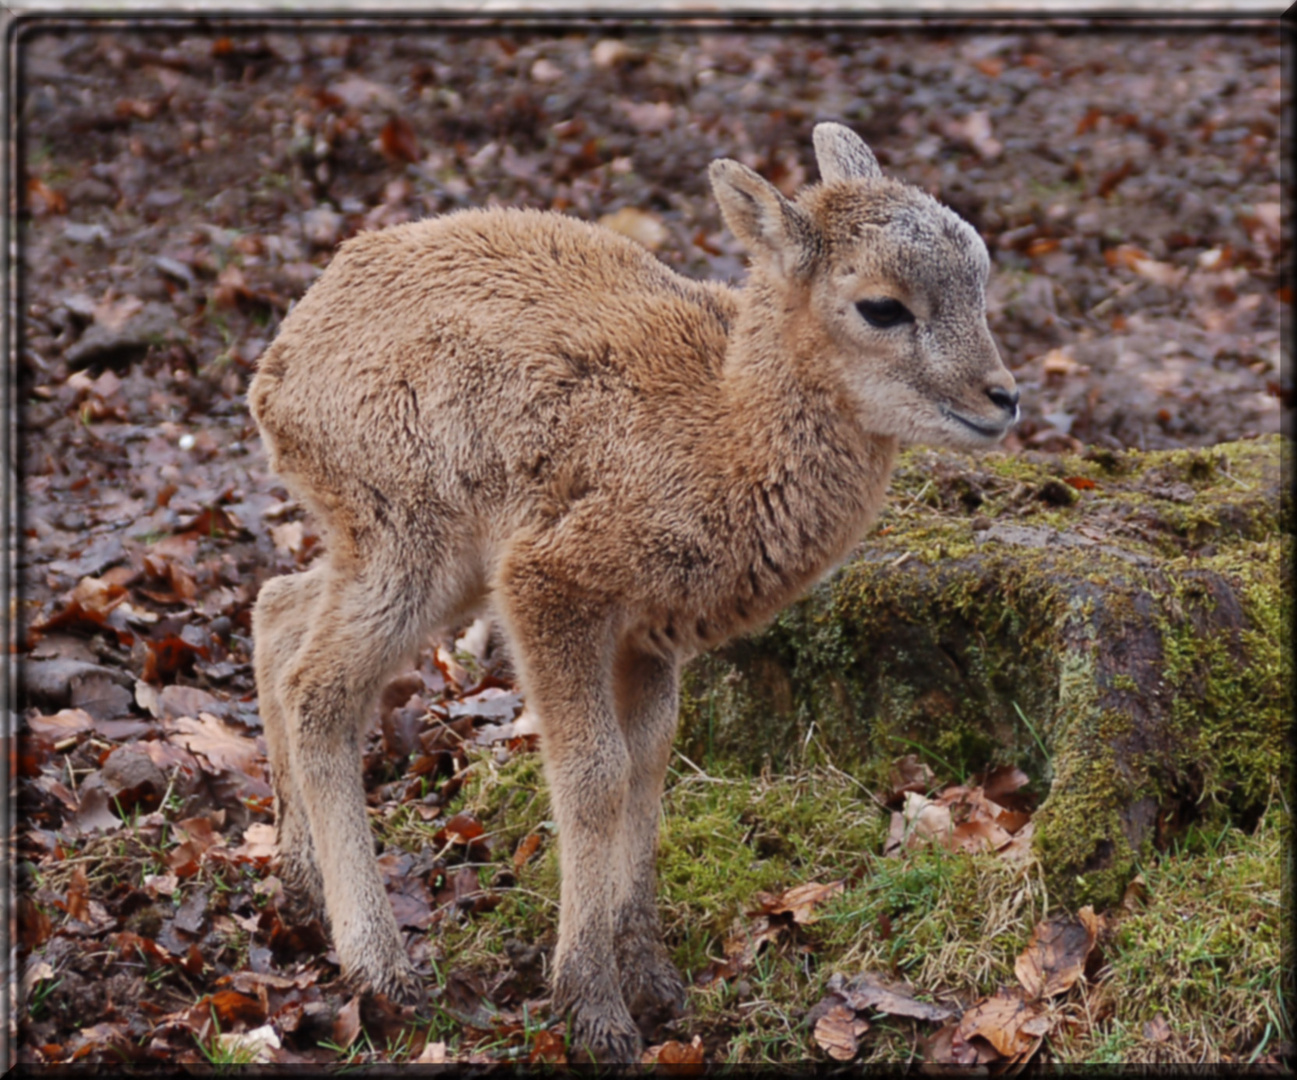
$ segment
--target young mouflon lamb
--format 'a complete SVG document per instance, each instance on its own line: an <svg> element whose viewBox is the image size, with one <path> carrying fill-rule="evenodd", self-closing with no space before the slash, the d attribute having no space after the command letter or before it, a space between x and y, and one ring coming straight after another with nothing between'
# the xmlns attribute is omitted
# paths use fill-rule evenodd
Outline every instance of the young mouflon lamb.
<svg viewBox="0 0 1297 1080"><path fill-rule="evenodd" d="M377 691L435 630L488 603L506 632L529 706L537 713L561 856L561 914L553 967L553 1006L568 1013L571 1044L606 1062L636 1059L642 1023L682 1008L684 985L663 944L654 892L660 797L676 725L679 670L689 658L763 622L842 561L877 517L899 443L991 447L1016 420L1018 395L984 320L988 251L969 224L920 190L883 176L872 152L849 128L824 122L813 130L821 181L791 200L736 161L715 160L709 177L726 222L753 260L743 289L681 278L627 238L566 216L527 210L470 210L353 237L289 315L261 362L248 396L276 470L320 521L326 552L308 571L267 581L254 608L255 669L273 777L282 883L299 910L326 915L345 976L406 1003L423 999L375 863L359 762L364 731Z"/></svg>

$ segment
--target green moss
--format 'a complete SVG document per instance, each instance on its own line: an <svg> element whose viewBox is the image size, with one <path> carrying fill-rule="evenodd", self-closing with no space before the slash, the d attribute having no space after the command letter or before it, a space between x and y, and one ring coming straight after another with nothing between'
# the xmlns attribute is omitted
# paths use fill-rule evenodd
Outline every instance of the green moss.
<svg viewBox="0 0 1297 1080"><path fill-rule="evenodd" d="M849 778L817 770L788 777L698 774L682 769L666 791L659 857L661 906L678 965L696 975L721 949L735 921L754 908L756 892L777 893L805 881L838 879L861 865L864 852L879 848L886 827L875 807Z"/></svg>
<svg viewBox="0 0 1297 1080"><path fill-rule="evenodd" d="M498 843L511 851L526 834L550 816L549 802L542 761L539 754L522 753L513 755L501 765L492 757L483 756L467 775L462 793L462 806L488 825L490 833L497 838Z"/></svg>
<svg viewBox="0 0 1297 1080"><path fill-rule="evenodd" d="M1236 1061L1278 1050L1280 1043L1292 1040L1292 1027L1283 997L1291 994L1290 931L1280 907L1288 815L1275 799L1252 831L1226 825L1207 830L1193 829L1167 857L1141 862L1145 900L1113 913L1106 968L1093 1007L1106 1016L1097 1032L1099 1047L1085 1045L1063 1028L1050 1038L1055 1052L1061 1060L1108 1060L1123 1045L1124 1061L1197 1062L1237 1054ZM1161 1015L1171 1036L1161 1043L1144 1034L1144 1025Z"/></svg>
<svg viewBox="0 0 1297 1080"><path fill-rule="evenodd" d="M1030 930L1048 906L1046 889L1038 877L1022 875L1021 868L991 857L952 852L938 847L924 847L897 857L873 860L868 873L829 906L813 929L818 951L841 957L834 970L893 972L906 978L912 986L927 992L963 987L967 993L992 994L997 986L1015 982L1014 963L1029 938Z"/></svg>
<svg viewBox="0 0 1297 1080"><path fill-rule="evenodd" d="M1090 724L1082 723L1063 741L1056 756L1056 773L1050 799L1036 813L1035 851L1047 869L1051 891L1072 908L1089 902L1103 908L1114 902L1129 879L1138 853L1134 852L1122 829L1119 811L1126 795L1113 749Z"/></svg>
<svg viewBox="0 0 1297 1080"><path fill-rule="evenodd" d="M1290 767L1283 719L1292 715L1291 651L1288 639L1291 591L1286 584L1291 572L1292 538L1278 533L1264 542L1244 544L1207 564L1230 582L1246 622L1234 637L1194 633L1195 614L1213 609L1218 598L1195 587L1192 576L1173 575L1174 597L1185 618L1177 625L1164 620L1167 655L1166 679L1176 692L1172 710L1183 768L1200 770L1203 796L1247 815L1266 800L1273 777L1287 774Z"/></svg>

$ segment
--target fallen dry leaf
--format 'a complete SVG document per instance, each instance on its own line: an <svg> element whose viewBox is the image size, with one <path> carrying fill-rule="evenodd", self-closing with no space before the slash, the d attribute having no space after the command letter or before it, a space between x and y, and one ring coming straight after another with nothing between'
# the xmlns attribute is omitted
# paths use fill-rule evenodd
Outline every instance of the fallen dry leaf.
<svg viewBox="0 0 1297 1080"><path fill-rule="evenodd" d="M757 898L763 911L768 915L790 914L794 923L805 925L815 922L818 918L813 909L835 895L844 891L845 885L843 879L825 884L811 882L789 889L777 897L759 892Z"/></svg>
<svg viewBox="0 0 1297 1080"><path fill-rule="evenodd" d="M630 47L620 39L606 38L597 42L591 50L591 60L596 67L602 69L610 69L625 63L634 57L634 53Z"/></svg>
<svg viewBox="0 0 1297 1080"><path fill-rule="evenodd" d="M1145 1038L1156 1042L1164 1043L1170 1039L1172 1032L1169 1024L1163 1014L1159 1013L1143 1025L1143 1033Z"/></svg>
<svg viewBox="0 0 1297 1080"><path fill-rule="evenodd" d="M931 787L935 779L932 769L916 755L912 753L898 759L892 763L889 776L890 792L887 803L899 802L906 793L911 792L925 794Z"/></svg>
<svg viewBox="0 0 1297 1080"><path fill-rule="evenodd" d="M513 856L513 862L515 873L519 872L526 863L534 856L540 845L542 837L539 832L533 831L521 840Z"/></svg>
<svg viewBox="0 0 1297 1080"><path fill-rule="evenodd" d="M53 980L55 976L55 969L49 962L33 957L29 957L21 978L19 989L23 1000L28 999L37 983L42 981Z"/></svg>
<svg viewBox="0 0 1297 1080"><path fill-rule="evenodd" d="M959 1023L956 1035L966 1041L979 1037L985 1039L1001 1055L1014 1061L1026 1060L1033 1054L1050 1027L1050 1022L1039 1006L1025 1002L1018 991L1002 989L993 996L978 1002L964 1013Z"/></svg>
<svg viewBox="0 0 1297 1080"><path fill-rule="evenodd" d="M843 891L845 883L841 880L825 884L811 882L792 888L779 895L758 892L755 897L761 912L747 922L736 920L734 929L723 947L724 959L712 962L696 979L700 985L719 979L733 978L750 965L765 942L774 940L792 924L805 925L812 923L818 918L813 909L830 897Z"/></svg>
<svg viewBox="0 0 1297 1080"><path fill-rule="evenodd" d="M207 646L186 639L184 630L181 634L162 632L156 637L145 642L146 650L145 662L140 676L145 682L153 684L159 683L194 662L195 658L210 659Z"/></svg>
<svg viewBox="0 0 1297 1080"><path fill-rule="evenodd" d="M382 129L379 139L380 149L383 155L393 162L415 163L420 160L420 149L416 132L408 120L398 114L390 117Z"/></svg>
<svg viewBox="0 0 1297 1080"><path fill-rule="evenodd" d="M973 853L998 848L1008 843L1012 835L995 821L984 818L976 818L957 825L951 832L947 845L955 849Z"/></svg>
<svg viewBox="0 0 1297 1080"><path fill-rule="evenodd" d="M772 921L768 916L762 915L747 922L736 920L730 936L726 940L723 947L724 959L713 960L695 980L700 985L705 985L719 979L733 979L753 963L757 954L765 943L776 939L787 929L786 924Z"/></svg>
<svg viewBox="0 0 1297 1080"><path fill-rule="evenodd" d="M1148 254L1141 249L1132 245L1121 244L1104 251L1104 259L1108 266L1113 269L1122 268L1134 270L1138 262L1149 260Z"/></svg>
<svg viewBox="0 0 1297 1080"><path fill-rule="evenodd" d="M217 1035L217 1042L227 1053L239 1055L239 1060L262 1064L276 1061L275 1052L282 1046L274 1028L267 1024L247 1032L223 1032Z"/></svg>
<svg viewBox="0 0 1297 1080"><path fill-rule="evenodd" d="M442 1064L447 1062L447 1044L443 1041L434 1041L426 1044L423 1050L415 1060L413 1064Z"/></svg>
<svg viewBox="0 0 1297 1080"><path fill-rule="evenodd" d="M647 1049L641 1059L641 1064L656 1064L665 1075L702 1075L704 1071L704 1059L705 1053L701 1037L696 1034L688 1044L673 1040Z"/></svg>
<svg viewBox="0 0 1297 1080"><path fill-rule="evenodd" d="M1136 273L1150 281L1168 288L1178 288L1182 283L1187 272L1184 268L1176 267L1170 264L1151 259L1142 259L1136 258L1131 261L1131 267Z"/></svg>
<svg viewBox="0 0 1297 1080"><path fill-rule="evenodd" d="M213 291L213 300L216 305L223 308L235 308L239 300L252 298L253 294L240 267L236 264L230 263L220 271L216 287Z"/></svg>
<svg viewBox="0 0 1297 1080"><path fill-rule="evenodd" d="M208 817L186 818L175 825L175 833L180 842L167 853L166 864L182 879L197 874L206 853L215 848L223 848L226 841L216 830ZM224 810L219 810L218 815L224 817Z"/></svg>
<svg viewBox="0 0 1297 1080"><path fill-rule="evenodd" d="M1095 914L1089 905L1079 911L1076 919L1058 917L1039 923L1034 929L1027 947L1015 962L1015 973L1029 1001L1035 1001L1066 992L1080 977L1103 924L1102 917Z"/></svg>
<svg viewBox="0 0 1297 1080"><path fill-rule="evenodd" d="M966 1067L984 1065L1000 1060L1000 1055L985 1039L978 1037L966 1039L960 1034L958 1021L952 1021L936 1031L919 1037L918 1045L924 1059L923 1071L930 1074L948 1075L945 1066L954 1065Z"/></svg>
<svg viewBox="0 0 1297 1080"><path fill-rule="evenodd" d="M831 994L841 998L846 1005L859 1012L871 1008L883 1013L928 1021L941 1021L950 1017L953 1011L950 1007L917 1000L912 989L904 984L885 980L874 974L867 972L846 981L840 974L834 974L828 981L827 988Z"/></svg>
<svg viewBox="0 0 1297 1080"><path fill-rule="evenodd" d="M566 76L562 68L548 59L541 57L532 64L529 74L533 81L544 84L556 83L562 81Z"/></svg>
<svg viewBox="0 0 1297 1080"><path fill-rule="evenodd" d="M1137 170L1133 159L1128 158L1118 168L1104 172L1096 189L1097 197L1106 199L1121 183Z"/></svg>
<svg viewBox="0 0 1297 1080"><path fill-rule="evenodd" d="M540 1029L534 1037L531 1050L528 1056L528 1063L567 1064L566 1049L562 1035L551 1029Z"/></svg>
<svg viewBox="0 0 1297 1080"><path fill-rule="evenodd" d="M125 1023L114 1023L102 1022L82 1029L76 1033L77 1047L68 1060L77 1061L93 1053L105 1053L116 1057L123 1056L119 1049L131 1046L134 1042L128 1034Z"/></svg>
<svg viewBox="0 0 1297 1080"><path fill-rule="evenodd" d="M1012 862L1025 862L1032 857L1032 844L1034 837L1035 821L1029 821L1011 837L1009 841L997 849L997 855Z"/></svg>
<svg viewBox="0 0 1297 1080"><path fill-rule="evenodd" d="M61 192L54 190L37 177L31 177L27 183L27 192L33 212L38 215L57 214L66 214L68 205L66 196Z"/></svg>
<svg viewBox="0 0 1297 1080"><path fill-rule="evenodd" d="M143 882L144 889L152 896L156 898L163 897L170 898L179 890L179 878L174 874L149 874L144 877Z"/></svg>
<svg viewBox="0 0 1297 1080"><path fill-rule="evenodd" d="M928 841L935 840L946 845L953 828L949 806L943 805L917 792L911 791L906 793L904 810L893 814L889 835L888 850L893 848L892 840L897 840L897 847L915 848Z"/></svg>
<svg viewBox="0 0 1297 1080"><path fill-rule="evenodd" d="M1254 239L1260 239L1277 248L1281 237L1281 204L1277 202L1264 202L1253 205L1252 212L1243 223L1252 232Z"/></svg>
<svg viewBox="0 0 1297 1080"><path fill-rule="evenodd" d="M16 905L16 918L18 930L18 940L24 948L34 949L45 943L52 933L52 924L48 914L26 893L18 894Z"/></svg>
<svg viewBox="0 0 1297 1080"><path fill-rule="evenodd" d="M71 706L87 710L95 719L98 725L116 722L128 713L132 698L131 692L122 685L118 679L105 674L91 672L71 681Z"/></svg>
<svg viewBox="0 0 1297 1080"><path fill-rule="evenodd" d="M121 827L122 822L112 810L110 797L102 786L93 787L86 785L81 790L77 808L69 823L74 829L84 834L113 831Z"/></svg>
<svg viewBox="0 0 1297 1080"><path fill-rule="evenodd" d="M471 812L463 811L452 816L434 838L437 843L468 844L482 836L485 831L483 825Z"/></svg>
<svg viewBox="0 0 1297 1080"><path fill-rule="evenodd" d="M434 922L433 899L423 879L410 873L385 875L386 883L395 918L399 926L425 930ZM460 898L459 883L456 879L455 899L457 903ZM475 872L470 869L475 890L477 885Z"/></svg>
<svg viewBox="0 0 1297 1080"><path fill-rule="evenodd" d="M343 1006L339 1009L333 1026L333 1043L340 1048L345 1049L351 1045L359 1034L361 1029L360 1014L361 995L357 994Z"/></svg>
<svg viewBox="0 0 1297 1080"><path fill-rule="evenodd" d="M1003 146L993 135L989 112L979 110L970 113L962 120L950 120L946 122L945 129L947 136L956 142L962 143L970 147L981 157L986 160L993 160L1001 154Z"/></svg>
<svg viewBox="0 0 1297 1080"><path fill-rule="evenodd" d="M56 742L75 735L91 730L95 727L95 719L82 708L63 709L51 716L32 716L27 719L27 723L33 734L44 736Z"/></svg>
<svg viewBox="0 0 1297 1080"><path fill-rule="evenodd" d="M1004 765L991 770L983 776L979 777L979 785L988 800L1001 805L1009 805L1009 797L1028 784L1031 780L1021 769L1013 765Z"/></svg>
<svg viewBox="0 0 1297 1080"><path fill-rule="evenodd" d="M210 817L197 816L179 821L174 825L175 835L185 843L192 844L199 852L204 852L216 845L223 843L223 838L217 830L218 826ZM216 812L222 823L225 811L221 810Z"/></svg>
<svg viewBox="0 0 1297 1080"><path fill-rule="evenodd" d="M858 1052L860 1039L869 1027L868 1021L857 1017L855 1010L844 1005L833 1007L816 1022L813 1033L817 1044L836 1060L848 1061L854 1058Z"/></svg>
<svg viewBox="0 0 1297 1080"><path fill-rule="evenodd" d="M674 107L669 102L638 102L625 101L618 103L628 118L641 134L655 133L664 130L671 122L675 113Z"/></svg>
<svg viewBox="0 0 1297 1080"><path fill-rule="evenodd" d="M1047 378L1051 376L1062 377L1073 375L1083 375L1088 373L1089 368L1075 361L1071 355L1071 349L1067 347L1050 349L1042 359L1042 372Z"/></svg>
<svg viewBox="0 0 1297 1080"><path fill-rule="evenodd" d="M434 657L435 664L445 679L459 692L469 688L474 681L472 677L454 656L453 647L446 644L440 644L437 648Z"/></svg>
<svg viewBox="0 0 1297 1080"><path fill-rule="evenodd" d="M1137 874L1127 885L1124 891L1121 906L1128 911L1136 911L1147 902L1149 892L1146 880L1142 874Z"/></svg>
<svg viewBox="0 0 1297 1080"><path fill-rule="evenodd" d="M199 1002L196 1008L208 1008L215 1016L222 1030L226 1031L238 1024L259 1025L267 1019L265 1005L259 998L231 989L220 990Z"/></svg>
<svg viewBox="0 0 1297 1080"><path fill-rule="evenodd" d="M88 878L83 864L77 864L74 868L68 886L65 903L61 905L70 917L83 922L89 920Z"/></svg>
<svg viewBox="0 0 1297 1080"><path fill-rule="evenodd" d="M883 855L894 855L903 849L912 849L928 842L936 842L949 849L974 853L987 850L1004 850L1011 842L1014 835L1030 826L1030 814L1023 810L1009 810L990 799L983 788L951 785L932 799L914 790L906 791L904 808L892 815ZM1008 772L997 770L988 777L1007 798L1024 805L1030 804L1013 791L1027 779L1014 768ZM1018 858L1022 852L1014 850L1013 855Z"/></svg>
<svg viewBox="0 0 1297 1080"><path fill-rule="evenodd" d="M351 109L362 110L376 107L387 110L398 110L401 104L398 95L386 86L356 74L349 74L340 80L331 84L328 88L329 93L338 99Z"/></svg>
<svg viewBox="0 0 1297 1080"><path fill-rule="evenodd" d="M262 862L269 862L277 852L275 826L264 823L252 823L245 829L242 844L231 850L230 855L232 859Z"/></svg>
<svg viewBox="0 0 1297 1080"><path fill-rule="evenodd" d="M176 719L180 717L196 717L205 710L209 711L215 706L219 706L219 699L203 689L175 684L166 686L159 690L142 681L137 681L135 689L137 703L147 710L154 716L161 719Z"/></svg>
<svg viewBox="0 0 1297 1080"><path fill-rule="evenodd" d="M277 551L296 557L304 549L305 537L305 524L300 521L292 521L270 527L269 531L273 543Z"/></svg>
<svg viewBox="0 0 1297 1080"><path fill-rule="evenodd" d="M127 599L128 591L124 586L103 578L83 577L67 596L60 610L53 612L48 619L33 624L31 628L36 635L61 627L81 624L106 625L113 610Z"/></svg>
<svg viewBox="0 0 1297 1080"><path fill-rule="evenodd" d="M168 724L170 740L184 747L207 761L214 770L232 769L259 777L264 772L260 763L264 761L264 752L259 748L256 740L243 735L216 716L203 711L197 719L183 716Z"/></svg>
<svg viewBox="0 0 1297 1080"><path fill-rule="evenodd" d="M320 974L317 970L307 969L292 976L278 975L268 972L264 973L246 970L235 972L228 976L223 976L217 980L219 986L227 982L232 988L244 993L254 994L259 993L259 988L264 987L281 990L288 989L303 989L318 982Z"/></svg>

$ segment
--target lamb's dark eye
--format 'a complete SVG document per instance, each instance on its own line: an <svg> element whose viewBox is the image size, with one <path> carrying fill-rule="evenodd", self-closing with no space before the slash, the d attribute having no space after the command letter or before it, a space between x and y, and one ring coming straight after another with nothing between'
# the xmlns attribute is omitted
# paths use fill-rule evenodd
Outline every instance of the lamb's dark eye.
<svg viewBox="0 0 1297 1080"><path fill-rule="evenodd" d="M856 305L857 309L866 322L875 328L884 329L915 321L914 316L902 303L894 299L883 299L881 300L861 300Z"/></svg>

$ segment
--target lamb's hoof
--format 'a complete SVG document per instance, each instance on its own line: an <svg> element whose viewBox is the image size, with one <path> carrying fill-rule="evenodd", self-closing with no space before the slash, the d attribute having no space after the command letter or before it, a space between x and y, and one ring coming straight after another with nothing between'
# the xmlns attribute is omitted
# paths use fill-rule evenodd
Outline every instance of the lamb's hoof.
<svg viewBox="0 0 1297 1080"><path fill-rule="evenodd" d="M386 972L380 978L367 980L352 980L361 993L373 996L382 995L393 1005L404 1008L411 1008L421 1015L430 1015L428 1004L428 995L421 981L411 968L405 971Z"/></svg>
<svg viewBox="0 0 1297 1080"><path fill-rule="evenodd" d="M317 924L322 928L327 928L328 924L323 905L317 902L308 895L285 890L283 901L279 905L280 920L286 925L301 927Z"/></svg>
<svg viewBox="0 0 1297 1080"><path fill-rule="evenodd" d="M567 1054L572 1062L591 1061L602 1064L639 1063L644 1045L638 1029L628 1015L617 1015L618 1010L599 1009L589 1004L576 1004L568 1014L569 1049Z"/></svg>
<svg viewBox="0 0 1297 1080"><path fill-rule="evenodd" d="M285 865L279 873L283 889L282 900L279 905L281 920L291 925L305 925L316 921L322 926L328 925L322 887L318 874L297 866Z"/></svg>
<svg viewBox="0 0 1297 1080"><path fill-rule="evenodd" d="M655 1028L682 1015L685 1004L685 988L683 980L675 966L667 959L663 950L663 955L648 962L642 963L625 971L624 993L628 1010L635 1019L642 1033L647 1039Z"/></svg>

